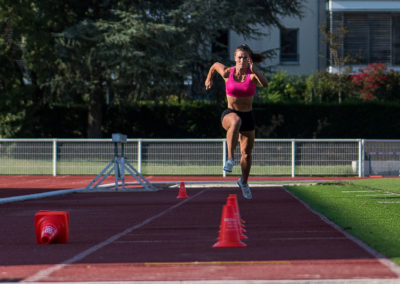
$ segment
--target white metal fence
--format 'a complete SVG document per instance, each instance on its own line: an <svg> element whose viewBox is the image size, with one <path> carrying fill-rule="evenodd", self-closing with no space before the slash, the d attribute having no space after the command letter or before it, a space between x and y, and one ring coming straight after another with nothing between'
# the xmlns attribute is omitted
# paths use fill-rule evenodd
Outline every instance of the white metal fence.
<svg viewBox="0 0 400 284"><path fill-rule="evenodd" d="M400 140L335 139L256 139L253 154L252 175L269 176L361 176L375 175L398 176L400 168ZM114 144L111 139L0 139L0 174L7 175L97 175L114 157ZM125 157L138 171L145 175L225 175L222 169L226 158L226 144L225 139L128 139L125 149ZM237 163L232 174L240 175L240 167ZM240 160L240 150L238 146L235 158L236 162Z"/></svg>

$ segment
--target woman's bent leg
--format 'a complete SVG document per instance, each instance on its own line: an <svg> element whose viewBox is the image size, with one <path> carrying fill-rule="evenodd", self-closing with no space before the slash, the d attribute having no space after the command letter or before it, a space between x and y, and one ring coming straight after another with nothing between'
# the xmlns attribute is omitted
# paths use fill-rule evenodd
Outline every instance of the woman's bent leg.
<svg viewBox="0 0 400 284"><path fill-rule="evenodd" d="M240 141L241 153L241 158L240 162L242 171L242 175L237 182L242 192L244 198L248 199L252 199L252 194L250 188L248 184L248 179L251 167L251 155L254 144L254 135L255 137L254 131L245 131L240 133L239 137Z"/></svg>
<svg viewBox="0 0 400 284"><path fill-rule="evenodd" d="M230 114L225 115L222 121L222 125L223 127L226 131L227 149L228 159L233 159L234 157L234 152L236 148L238 142L239 136L239 131L241 124L241 120L237 114L233 113L228 113Z"/></svg>
<svg viewBox="0 0 400 284"><path fill-rule="evenodd" d="M241 176L242 183L246 184L248 182L248 178L249 176L252 163L252 152L254 145L255 136L255 132L254 130L252 131L245 131L241 132L239 136L240 142L241 154L241 158L240 163L242 171L242 178Z"/></svg>

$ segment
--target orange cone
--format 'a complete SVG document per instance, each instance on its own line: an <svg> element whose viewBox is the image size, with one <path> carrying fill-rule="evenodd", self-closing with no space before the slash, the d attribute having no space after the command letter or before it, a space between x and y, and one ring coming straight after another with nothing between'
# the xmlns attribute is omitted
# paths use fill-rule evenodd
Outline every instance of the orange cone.
<svg viewBox="0 0 400 284"><path fill-rule="evenodd" d="M179 191L177 198L178 199L184 199L188 198L188 194L187 196L185 185L183 181L182 183L181 181Z"/></svg>
<svg viewBox="0 0 400 284"><path fill-rule="evenodd" d="M62 211L47 211L41 210L35 214L34 220L35 224L36 241L40 244L61 243L66 243L69 238L69 216L68 212Z"/></svg>
<svg viewBox="0 0 400 284"><path fill-rule="evenodd" d="M233 209L234 215L239 221L240 217L238 217L238 203L236 203L234 201L235 196L236 198L236 194L230 194L227 199L226 204L233 207ZM222 216L221 219L220 229L219 234L222 230L222 228L224 224L224 222L226 210L223 210ZM239 228L241 233L243 229L245 231L243 228L244 225L241 224L241 222L236 222L240 225ZM218 241L220 238L220 236L218 236L217 239ZM245 239L244 237L243 239Z"/></svg>
<svg viewBox="0 0 400 284"><path fill-rule="evenodd" d="M240 237L237 222L237 220L234 215L234 210L232 206L228 205L223 205L223 211L221 221L221 228L219 236L219 241L213 245L213 248L226 248L243 247L247 245L240 241Z"/></svg>
<svg viewBox="0 0 400 284"><path fill-rule="evenodd" d="M248 237L244 234L246 231L244 228L244 223L242 223L242 219L241 219L237 201L236 194L230 194L228 198L226 204L232 206L234 211L234 215L237 221L238 230L239 230L240 239L243 240L248 239Z"/></svg>
<svg viewBox="0 0 400 284"><path fill-rule="evenodd" d="M237 198L237 195L235 194L230 194L228 197L228 201L230 197L232 199L234 200L235 208L237 211L240 223L242 227L245 227L245 221L242 219L241 219L240 215L239 206Z"/></svg>
<svg viewBox="0 0 400 284"><path fill-rule="evenodd" d="M220 240L221 240L221 237L225 222L226 214L227 210L224 207L226 206L223 206L222 214L221 216L221 220L219 228L218 237L215 239Z"/></svg>

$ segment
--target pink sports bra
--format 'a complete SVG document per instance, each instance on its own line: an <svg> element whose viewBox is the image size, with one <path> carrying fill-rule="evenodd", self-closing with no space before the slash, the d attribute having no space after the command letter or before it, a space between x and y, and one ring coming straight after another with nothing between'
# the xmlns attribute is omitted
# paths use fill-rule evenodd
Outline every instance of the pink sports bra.
<svg viewBox="0 0 400 284"><path fill-rule="evenodd" d="M232 67L230 72L229 77L225 84L226 84L226 93L228 96L235 97L251 97L255 95L256 90L256 86L251 80L250 75L251 73L249 69L247 72L246 78L244 82L237 82L234 78L233 76L235 71L235 67Z"/></svg>

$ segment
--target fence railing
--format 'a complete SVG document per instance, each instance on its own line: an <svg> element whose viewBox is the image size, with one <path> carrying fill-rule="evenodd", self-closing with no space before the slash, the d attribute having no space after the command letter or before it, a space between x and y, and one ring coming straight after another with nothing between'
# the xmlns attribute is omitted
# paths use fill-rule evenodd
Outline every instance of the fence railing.
<svg viewBox="0 0 400 284"><path fill-rule="evenodd" d="M400 167L400 140L335 139L256 139L254 147L251 174L262 176L361 176L374 175L399 176ZM114 144L111 139L0 139L0 175L97 175L114 157ZM224 176L223 166L226 158L226 139L128 139L125 149L125 158L140 172L145 175L219 175ZM240 150L238 145L235 155L236 165L232 174L239 175L241 171L239 166Z"/></svg>

